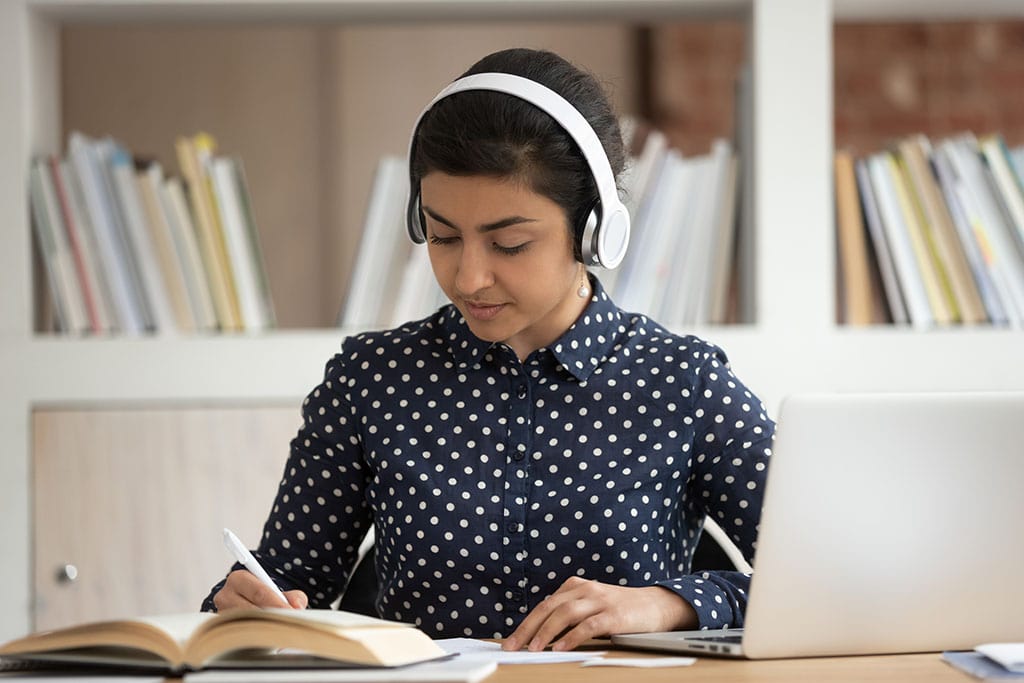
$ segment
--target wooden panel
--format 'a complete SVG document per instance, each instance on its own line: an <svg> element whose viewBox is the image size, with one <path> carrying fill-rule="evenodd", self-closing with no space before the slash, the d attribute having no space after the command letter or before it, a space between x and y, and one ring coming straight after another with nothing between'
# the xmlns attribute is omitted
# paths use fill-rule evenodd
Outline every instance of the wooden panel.
<svg viewBox="0 0 1024 683"><path fill-rule="evenodd" d="M276 407L98 410L40 410L33 413L35 626L42 629L67 625L79 621L135 615L196 610L210 588L232 564L222 542L222 527L231 527L248 546L256 544L279 481L291 438L302 421L297 404ZM79 578L70 582L58 578L64 564L75 565Z"/></svg>

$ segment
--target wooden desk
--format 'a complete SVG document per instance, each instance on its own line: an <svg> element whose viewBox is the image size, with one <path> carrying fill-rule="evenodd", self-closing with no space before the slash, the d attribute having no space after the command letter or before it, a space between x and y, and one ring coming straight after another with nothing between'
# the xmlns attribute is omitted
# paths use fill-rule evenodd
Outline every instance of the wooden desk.
<svg viewBox="0 0 1024 683"><path fill-rule="evenodd" d="M606 667L581 667L579 663L500 665L495 673L485 679L484 683L617 683L627 681L634 683L650 683L690 681L704 683L877 683L969 683L974 679L942 661L940 653L751 661L702 657L692 666L654 669ZM615 650L609 652L608 657L656 657L660 655L634 651ZM181 683L181 679L167 679L167 683Z"/></svg>
<svg viewBox="0 0 1024 683"><path fill-rule="evenodd" d="M973 678L942 661L939 653L922 654L752 661L700 658L693 666L655 669L604 667L582 667L576 663L528 665L502 665L484 683L620 683L627 680L636 683L694 681L718 683L774 683L778 682L839 683L911 683L916 681L932 683L969 683ZM608 656L649 656L641 653L617 651Z"/></svg>

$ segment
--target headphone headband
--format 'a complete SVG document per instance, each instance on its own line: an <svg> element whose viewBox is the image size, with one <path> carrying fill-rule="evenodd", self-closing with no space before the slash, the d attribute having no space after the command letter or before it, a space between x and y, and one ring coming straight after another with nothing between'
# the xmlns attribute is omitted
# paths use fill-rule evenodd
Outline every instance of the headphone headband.
<svg viewBox="0 0 1024 683"><path fill-rule="evenodd" d="M417 118L412 130L409 146L410 180L413 180L413 154L420 123L428 111L439 101L455 93L473 90L496 91L511 95L528 102L546 112L573 138L588 164L597 188L599 200L594 213L588 220L581 239L581 250L585 262L611 268L619 265L629 244L630 223L628 211L619 199L614 174L599 138L585 118L574 106L557 93L536 81L512 74L488 72L470 75L456 80L443 89L430 101ZM419 203L419 188L411 182L407 213L407 226L410 238L417 243L423 243L426 238Z"/></svg>

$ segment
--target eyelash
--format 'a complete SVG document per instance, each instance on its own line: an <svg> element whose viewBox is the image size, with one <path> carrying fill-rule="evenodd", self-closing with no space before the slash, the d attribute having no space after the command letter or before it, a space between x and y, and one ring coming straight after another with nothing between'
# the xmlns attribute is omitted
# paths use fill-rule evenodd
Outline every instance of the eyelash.
<svg viewBox="0 0 1024 683"><path fill-rule="evenodd" d="M526 250L529 244L527 242L522 244L511 247L506 247L496 244L492 245L495 250L501 254L510 256L519 254ZM448 245L453 243L458 240L458 237L450 237L444 238L434 235L430 235L430 243L437 245Z"/></svg>

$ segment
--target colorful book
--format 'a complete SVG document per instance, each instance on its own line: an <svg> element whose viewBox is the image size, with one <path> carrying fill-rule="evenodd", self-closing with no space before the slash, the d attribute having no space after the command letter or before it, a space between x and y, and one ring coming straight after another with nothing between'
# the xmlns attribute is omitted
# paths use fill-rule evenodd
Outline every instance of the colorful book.
<svg viewBox="0 0 1024 683"><path fill-rule="evenodd" d="M79 335L89 329L89 322L74 267L74 258L67 240L47 159L36 159L30 169L29 192L34 228L55 310L58 330Z"/></svg>
<svg viewBox="0 0 1024 683"><path fill-rule="evenodd" d="M141 334L151 326L141 290L116 203L101 144L78 132L74 132L69 136L68 151L71 167L78 180L88 223L92 228L100 266L106 276L117 330L126 334Z"/></svg>
<svg viewBox="0 0 1024 683"><path fill-rule="evenodd" d="M214 143L208 135L201 133L193 137L179 137L176 142L176 150L181 171L189 190L188 195L197 231L199 247L219 325L222 331L237 331L243 329L232 270L229 262L205 163L209 156Z"/></svg>
<svg viewBox="0 0 1024 683"><path fill-rule="evenodd" d="M955 304L955 310L960 321L967 324L972 324L987 321L987 314L968 264L962 245L930 162L932 154L931 144L922 134L906 138L899 143L899 151L907 166L910 181L924 215L924 223L930 234L930 243L934 246L935 260L941 267L941 275L948 294Z"/></svg>
<svg viewBox="0 0 1024 683"><path fill-rule="evenodd" d="M148 305L152 328L159 332L174 331L178 329L165 280L162 276L159 260L153 241L153 229L148 223L147 217L137 185L134 161L130 154L119 144L111 142L106 159L116 200L121 214L131 258L137 271L141 290Z"/></svg>
<svg viewBox="0 0 1024 683"><path fill-rule="evenodd" d="M837 242L839 259L838 278L841 294L840 320L849 325L867 325L873 322L873 300L865 226L855 176L853 155L845 150L836 150L834 158Z"/></svg>
<svg viewBox="0 0 1024 683"><path fill-rule="evenodd" d="M936 258L936 253L930 230L926 223L917 197L911 184L905 161L897 151L889 156L893 180L904 219L904 225L909 235L911 244L935 323L939 325L947 325L955 321L957 314L954 303L950 298L950 289L942 265Z"/></svg>
<svg viewBox="0 0 1024 683"><path fill-rule="evenodd" d="M922 329L931 327L935 320L920 273L918 264L896 188L896 166L890 152L885 151L872 154L868 159L871 181L892 259L910 324L916 328Z"/></svg>
<svg viewBox="0 0 1024 683"><path fill-rule="evenodd" d="M177 254L183 270L184 279L197 329L201 331L216 331L219 324L206 270L204 266L195 229L182 182L179 178L171 177L163 180L159 190L159 196L170 227Z"/></svg>
<svg viewBox="0 0 1024 683"><path fill-rule="evenodd" d="M195 332L197 325L190 301L183 267L176 248L169 218L159 197L160 187L163 181L163 171L161 165L154 162L137 172L135 179L138 191L146 217L146 221L156 256L162 283L166 291L174 317L177 329L186 332Z"/></svg>
<svg viewBox="0 0 1024 683"><path fill-rule="evenodd" d="M256 231L249 226L250 217L243 202L236 159L224 157L211 157L206 162L220 225L223 234L226 253L231 266L242 326L246 331L263 331L272 326L264 290L265 278L260 275L262 264L258 259L258 252L253 242Z"/></svg>
<svg viewBox="0 0 1024 683"><path fill-rule="evenodd" d="M88 233L82 229L83 215L74 193L67 164L54 155L48 158L49 171L54 187L70 248L73 256L78 283L89 324L90 331L95 334L101 334L110 329L109 315L105 298L100 286L95 259L95 253L88 237Z"/></svg>
<svg viewBox="0 0 1024 683"><path fill-rule="evenodd" d="M885 296L879 296L875 303L875 309L887 312L889 319L896 325L906 325L909 320L890 248L888 243L866 159L856 159L855 164L855 173L863 210L863 215L871 242L875 268L872 269L872 277L877 277L878 286L874 288ZM884 320L884 315L879 314L877 319Z"/></svg>
<svg viewBox="0 0 1024 683"><path fill-rule="evenodd" d="M955 169L958 179L957 188L961 202L988 267L993 286L998 293L1009 324L1016 327L1024 327L1024 264L1013 243L1010 226L1000 207L990 178L980 156L977 140L971 135L966 134L950 139L947 149L950 160Z"/></svg>

